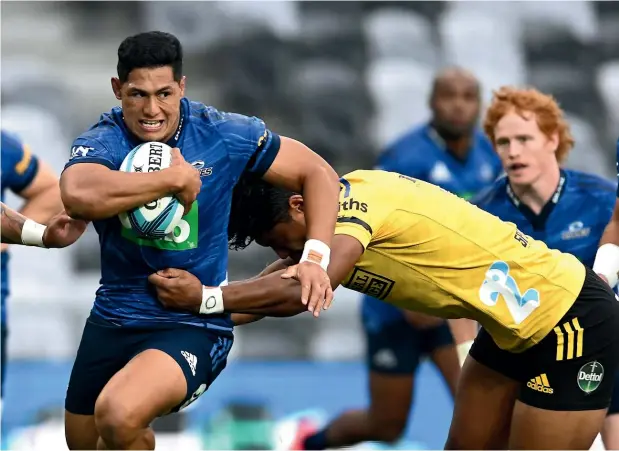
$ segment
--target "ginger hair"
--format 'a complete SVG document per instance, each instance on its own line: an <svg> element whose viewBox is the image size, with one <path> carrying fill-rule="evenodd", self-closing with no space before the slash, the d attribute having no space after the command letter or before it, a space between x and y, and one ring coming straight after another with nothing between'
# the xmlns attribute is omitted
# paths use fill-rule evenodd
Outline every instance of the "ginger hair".
<svg viewBox="0 0 619 451"><path fill-rule="evenodd" d="M574 140L571 133L569 125L565 119L563 111L554 97L543 93L533 88L519 89L512 87L502 87L498 91L494 91L492 100L485 116L483 127L486 134L494 145L495 141L494 131L497 124L503 116L514 110L525 119L525 113L533 113L540 130L549 138L556 132L558 135L558 146L556 152L556 158L559 163L563 162L574 145Z"/></svg>

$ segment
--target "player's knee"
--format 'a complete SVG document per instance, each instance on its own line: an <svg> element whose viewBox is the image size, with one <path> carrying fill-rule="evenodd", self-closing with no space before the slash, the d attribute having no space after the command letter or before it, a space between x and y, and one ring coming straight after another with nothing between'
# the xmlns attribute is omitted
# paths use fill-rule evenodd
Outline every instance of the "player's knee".
<svg viewBox="0 0 619 451"><path fill-rule="evenodd" d="M114 446L114 449L122 449L134 442L144 429L143 421L136 410L131 408L121 401L118 401L112 397L105 396L99 398L95 406L95 422L99 433L101 437L108 446Z"/></svg>

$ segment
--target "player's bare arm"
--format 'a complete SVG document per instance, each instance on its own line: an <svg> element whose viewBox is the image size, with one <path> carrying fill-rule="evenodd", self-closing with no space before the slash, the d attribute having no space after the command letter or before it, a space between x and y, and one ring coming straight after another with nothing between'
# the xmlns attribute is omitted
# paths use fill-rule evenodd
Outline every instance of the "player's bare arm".
<svg viewBox="0 0 619 451"><path fill-rule="evenodd" d="M339 176L327 162L303 144L291 138L281 137L280 149L274 161L262 178L270 184L303 194L305 201L305 212L307 224L307 242L297 272L302 289L301 296L303 304L316 303L319 299L332 298L331 285L325 274L329 262L331 241L333 237L339 206Z"/></svg>
<svg viewBox="0 0 619 451"><path fill-rule="evenodd" d="M292 259L288 258L284 259L280 259L270 264L262 271L251 279L256 279L273 273L278 271L287 269L290 266L294 265L295 263ZM231 315L233 323L238 326L255 322L260 320L264 318L264 315L239 313L235 313Z"/></svg>
<svg viewBox="0 0 619 451"><path fill-rule="evenodd" d="M600 242L600 246L597 252L595 261L592 269L612 287L616 285L618 280L619 262L619 198L616 202L612 217L605 229Z"/></svg>
<svg viewBox="0 0 619 451"><path fill-rule="evenodd" d="M47 224L51 218L63 209L57 176L49 165L39 159L37 172L31 183L24 189L18 193L25 201L24 206L20 209L20 213L24 216L42 224Z"/></svg>
<svg viewBox="0 0 619 451"><path fill-rule="evenodd" d="M301 287L295 279L299 276L294 270L289 279L282 278L283 269L266 276L235 283L221 287L223 302L222 310L231 313L242 313L278 317L293 316L309 309L318 318L323 302L306 306L299 301ZM149 281L156 287L159 299L166 307L192 311L201 314L219 313L223 311L210 306L208 297L203 299L204 288L209 291L212 287L204 287L196 277L185 271L176 269L168 269L149 275ZM327 271L333 289L337 288L354 266L363 253L363 247L357 239L347 235L338 235L333 238L331 261Z"/></svg>
<svg viewBox="0 0 619 451"><path fill-rule="evenodd" d="M87 226L87 222L70 218L64 211L52 217L47 226L45 226L25 217L2 203L0 203L1 207L1 233L2 243L13 244L19 244L50 248L60 248L68 246L74 243L83 233Z"/></svg>
<svg viewBox="0 0 619 451"><path fill-rule="evenodd" d="M23 226L26 220L26 218L3 203L0 203L1 207L1 235L2 243L15 244L22 244L21 235Z"/></svg>
<svg viewBox="0 0 619 451"><path fill-rule="evenodd" d="M178 149L173 149L172 166L161 171L149 173L129 173L112 170L103 165L94 163L81 163L68 167L63 173L60 179L61 196L67 212L71 217L89 220L98 220L105 219L170 194L176 195L184 206L186 213L199 192L201 185L199 173L183 159Z"/></svg>

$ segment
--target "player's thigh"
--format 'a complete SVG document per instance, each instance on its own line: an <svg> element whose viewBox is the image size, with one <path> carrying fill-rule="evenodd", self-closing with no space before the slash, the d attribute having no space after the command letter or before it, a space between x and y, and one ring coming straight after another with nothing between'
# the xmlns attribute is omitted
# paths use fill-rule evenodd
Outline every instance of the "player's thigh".
<svg viewBox="0 0 619 451"><path fill-rule="evenodd" d="M151 332L151 337L142 343L140 352L106 385L97 402L95 415L98 427L145 427L156 417L180 410L190 404L202 395L226 365L227 356L232 345L232 338L214 335L202 327L188 326Z"/></svg>
<svg viewBox="0 0 619 451"><path fill-rule="evenodd" d="M509 353L500 350L486 331L482 329L476 339L469 356L466 360L460 374L455 400L453 416L445 449L504 449L507 445L513 408L518 395L520 384L517 370L518 364Z"/></svg>
<svg viewBox="0 0 619 451"><path fill-rule="evenodd" d="M136 429L148 426L153 419L170 411L186 397L187 386L183 372L177 362L167 354L157 349L149 349L139 353L107 383L97 400L95 408L95 419L97 427L102 436L107 437L113 429L116 435L119 428Z"/></svg>
<svg viewBox="0 0 619 451"><path fill-rule="evenodd" d="M543 340L523 353L525 360L526 381L521 388L519 403L512 422L510 444L521 449L589 449L603 425L606 412L611 400L615 375L619 362L619 306L612 290L589 270L582 291L572 307Z"/></svg>
<svg viewBox="0 0 619 451"><path fill-rule="evenodd" d="M553 411L530 406L517 401L514 411L509 442L509 449L528 450L560 449L567 450L589 450L599 432L606 415L606 409L579 411Z"/></svg>
<svg viewBox="0 0 619 451"><path fill-rule="evenodd" d="M86 322L71 373L65 400L65 435L69 449L95 449L97 432L94 423L94 416L95 403L103 388L114 375L118 371L127 363L131 356L130 351L139 341L140 337L116 326L111 325L95 315L91 315Z"/></svg>

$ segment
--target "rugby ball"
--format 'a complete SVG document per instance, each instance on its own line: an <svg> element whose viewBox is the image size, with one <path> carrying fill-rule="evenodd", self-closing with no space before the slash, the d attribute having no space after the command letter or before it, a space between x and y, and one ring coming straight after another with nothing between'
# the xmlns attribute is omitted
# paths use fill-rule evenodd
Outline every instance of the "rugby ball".
<svg viewBox="0 0 619 451"><path fill-rule="evenodd" d="M184 208L175 196L166 196L134 209L118 214L122 226L135 232L140 236L147 238L160 239L172 233L181 220L184 213ZM171 163L171 147L165 144L157 142L148 142L135 147L125 158L121 166L120 171L134 173L145 173L158 171L168 168Z"/></svg>

